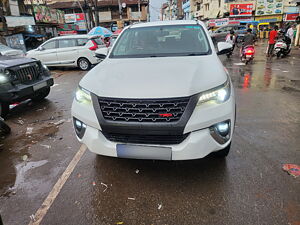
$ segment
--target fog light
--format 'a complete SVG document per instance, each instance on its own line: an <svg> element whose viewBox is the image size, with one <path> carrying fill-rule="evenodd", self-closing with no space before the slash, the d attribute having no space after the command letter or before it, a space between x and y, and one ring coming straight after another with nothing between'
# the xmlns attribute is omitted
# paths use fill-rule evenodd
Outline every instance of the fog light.
<svg viewBox="0 0 300 225"><path fill-rule="evenodd" d="M216 126L219 132L222 136L226 136L228 134L229 130L229 123L227 122L223 122L216 125Z"/></svg>
<svg viewBox="0 0 300 225"><path fill-rule="evenodd" d="M81 138L83 137L86 129L86 124L85 124L81 121L75 118L73 118L73 120L75 131L78 137Z"/></svg>
<svg viewBox="0 0 300 225"><path fill-rule="evenodd" d="M220 144L223 144L227 142L230 138L230 130L231 125L230 120L226 120L228 121L221 122L210 127L210 133L213 138Z"/></svg>

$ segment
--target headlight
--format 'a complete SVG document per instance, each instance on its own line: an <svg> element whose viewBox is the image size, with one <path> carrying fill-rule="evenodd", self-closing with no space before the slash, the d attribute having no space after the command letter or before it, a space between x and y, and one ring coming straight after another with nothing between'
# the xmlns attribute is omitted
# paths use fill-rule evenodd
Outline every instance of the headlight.
<svg viewBox="0 0 300 225"><path fill-rule="evenodd" d="M218 87L202 93L200 95L197 105L200 105L206 102L222 103L228 100L230 96L230 80L228 79L224 84Z"/></svg>
<svg viewBox="0 0 300 225"><path fill-rule="evenodd" d="M80 87L78 87L76 93L75 98L77 101L78 102L84 104L91 104L91 97L90 92L89 92L86 90Z"/></svg>
<svg viewBox="0 0 300 225"><path fill-rule="evenodd" d="M6 74L4 73L0 73L0 84L9 82L9 80Z"/></svg>
<svg viewBox="0 0 300 225"><path fill-rule="evenodd" d="M48 67L44 64L42 64L43 69L47 70L48 71L49 71Z"/></svg>

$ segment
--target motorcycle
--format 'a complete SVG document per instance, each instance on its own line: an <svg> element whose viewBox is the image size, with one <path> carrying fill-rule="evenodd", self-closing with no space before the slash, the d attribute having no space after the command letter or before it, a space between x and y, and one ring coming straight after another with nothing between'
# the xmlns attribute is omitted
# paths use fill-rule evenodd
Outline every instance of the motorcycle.
<svg viewBox="0 0 300 225"><path fill-rule="evenodd" d="M11 130L9 126L5 123L3 118L1 116L0 119L0 136L4 136L10 134Z"/></svg>
<svg viewBox="0 0 300 225"><path fill-rule="evenodd" d="M283 39L279 39L275 44L274 48L274 52L277 57L278 58L287 56L290 53L291 49L291 44L289 44L287 40Z"/></svg>
<svg viewBox="0 0 300 225"><path fill-rule="evenodd" d="M243 63L244 61L246 65L247 64L254 59L254 55L255 51L254 46L250 45L247 45L249 46L244 46L246 47L242 48L241 53L241 60Z"/></svg>

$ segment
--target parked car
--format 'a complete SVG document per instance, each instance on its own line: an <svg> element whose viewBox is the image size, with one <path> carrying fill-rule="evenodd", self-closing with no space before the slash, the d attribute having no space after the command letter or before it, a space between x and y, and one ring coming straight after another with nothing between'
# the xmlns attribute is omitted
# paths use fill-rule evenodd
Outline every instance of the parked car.
<svg viewBox="0 0 300 225"><path fill-rule="evenodd" d="M17 57L24 57L25 55L23 51L22 50L14 49L0 43L0 55L8 56Z"/></svg>
<svg viewBox="0 0 300 225"><path fill-rule="evenodd" d="M53 84L53 79L48 68L39 61L34 59L29 59L24 57L20 58L11 57L7 56L0 56L0 116L4 117L8 114L9 110L9 105L13 103L23 101L28 99L32 99L34 101L39 101L47 97L50 91L50 88Z"/></svg>
<svg viewBox="0 0 300 225"><path fill-rule="evenodd" d="M226 25L217 29L211 33L211 37L214 43L223 42L224 42L226 37L232 29L235 33L236 34L238 39L243 36L246 32L246 26L242 25Z"/></svg>
<svg viewBox="0 0 300 225"><path fill-rule="evenodd" d="M229 152L235 121L235 100L233 87L230 77L219 59L217 54L225 54L231 51L232 45L225 42L218 42L218 52L216 52L212 41L203 23L196 21L182 20L178 21L164 21L135 24L124 30L103 62L88 72L80 82L72 107L72 114L77 138L93 152L102 155L127 158L171 160L183 160L201 158L213 152L218 156L225 157Z"/></svg>
<svg viewBox="0 0 300 225"><path fill-rule="evenodd" d="M71 36L64 36L53 38L47 41L41 45L36 49L27 52L26 57L38 59L46 65L51 67L58 66L63 67L67 66L78 67L83 70L90 70L91 66L100 62L100 61L95 55L95 51L99 48L104 48L106 47L100 37L85 35L73 35Z"/></svg>

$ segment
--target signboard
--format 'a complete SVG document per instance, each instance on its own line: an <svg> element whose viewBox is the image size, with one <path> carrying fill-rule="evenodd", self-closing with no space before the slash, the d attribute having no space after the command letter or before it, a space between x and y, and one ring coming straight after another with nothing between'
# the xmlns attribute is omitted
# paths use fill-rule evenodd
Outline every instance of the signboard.
<svg viewBox="0 0 300 225"><path fill-rule="evenodd" d="M78 22L76 23L77 27L77 30L80 31L85 31L86 30L86 26L85 22Z"/></svg>
<svg viewBox="0 0 300 225"><path fill-rule="evenodd" d="M79 22L83 22L85 20L85 16L84 13L76 13L76 21Z"/></svg>
<svg viewBox="0 0 300 225"><path fill-rule="evenodd" d="M76 22L76 14L66 14L64 15L65 19L65 23L72 23Z"/></svg>
<svg viewBox="0 0 300 225"><path fill-rule="evenodd" d="M296 20L299 15L299 13L288 13L290 14L285 14L284 21L296 21Z"/></svg>
<svg viewBox="0 0 300 225"><path fill-rule="evenodd" d="M223 18L225 19L213 19L208 21L208 26L214 26L218 27L223 26L228 24L229 20L228 18Z"/></svg>
<svg viewBox="0 0 300 225"><path fill-rule="evenodd" d="M230 4L230 15L231 17L238 16L252 16L253 6L253 4L251 3L249 4Z"/></svg>
<svg viewBox="0 0 300 225"><path fill-rule="evenodd" d="M256 16L272 15L277 14L283 14L283 0L257 0L256 9Z"/></svg>
<svg viewBox="0 0 300 225"><path fill-rule="evenodd" d="M60 24L64 24L64 12L60 10L52 9L48 8L50 7L39 5L35 5L34 7L33 5L35 16L36 22L45 23L51 23L55 24L59 23Z"/></svg>
<svg viewBox="0 0 300 225"><path fill-rule="evenodd" d="M77 31L73 31L75 30L71 31L59 31L59 35L63 36L66 35L76 35L77 33Z"/></svg>
<svg viewBox="0 0 300 225"><path fill-rule="evenodd" d="M35 22L33 17L27 16L16 17L14 16L7 16L5 17L8 28L9 27L25 26L28 25L35 25Z"/></svg>
<svg viewBox="0 0 300 225"><path fill-rule="evenodd" d="M276 16L267 16L255 17L255 21L258 21L260 23L281 22L282 20L282 15L278 15Z"/></svg>
<svg viewBox="0 0 300 225"><path fill-rule="evenodd" d="M299 7L295 6L286 6L288 7L284 7L284 13L298 13L299 15Z"/></svg>

